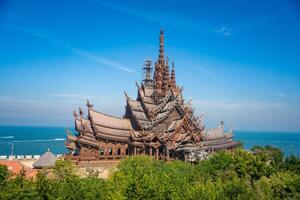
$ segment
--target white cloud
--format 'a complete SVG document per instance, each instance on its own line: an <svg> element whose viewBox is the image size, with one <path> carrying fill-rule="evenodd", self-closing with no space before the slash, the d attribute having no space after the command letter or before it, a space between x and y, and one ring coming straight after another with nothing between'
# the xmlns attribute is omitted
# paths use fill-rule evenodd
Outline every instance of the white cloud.
<svg viewBox="0 0 300 200"><path fill-rule="evenodd" d="M163 22L159 19L145 13L146 12L141 12L137 10L136 10L126 7L121 6L108 3L107 2L107 1L92 0L90 1L99 5L116 11L125 13L133 15L147 20L152 21L159 23L161 23Z"/></svg>
<svg viewBox="0 0 300 200"><path fill-rule="evenodd" d="M211 100L213 101L199 100L194 100L193 102L197 107L209 109L224 110L230 110L234 111L238 110L242 111L245 110L254 110L258 111L271 110L281 109L285 104L278 102L273 102L253 101L231 101L233 102L225 101L217 101Z"/></svg>
<svg viewBox="0 0 300 200"><path fill-rule="evenodd" d="M5 26L34 36L37 37L41 38L55 44L59 47L68 50L72 53L99 63L128 73L137 74L134 70L127 67L118 62L101 56L79 48L76 48L71 45L70 44L63 41L58 40L51 37L43 31L33 28L26 27L12 24L5 24Z"/></svg>
<svg viewBox="0 0 300 200"><path fill-rule="evenodd" d="M38 103L38 101L34 99L29 99L25 97L19 96L12 96L4 95L0 95L0 101L1 103L10 104L33 104Z"/></svg>
<svg viewBox="0 0 300 200"><path fill-rule="evenodd" d="M69 94L63 94L51 93L53 94L49 94L46 96L53 97L63 98L72 99L81 99L85 100L87 99L91 99L94 97L85 95Z"/></svg>
<svg viewBox="0 0 300 200"><path fill-rule="evenodd" d="M223 26L217 29L214 29L214 31L223 35L227 37L231 36L232 34L233 29L231 28L226 27L228 26Z"/></svg>
<svg viewBox="0 0 300 200"><path fill-rule="evenodd" d="M166 26L170 26L178 29L185 30L191 30L205 32L211 32L211 27L207 25L202 22L202 25L199 25L199 21L193 21L193 18L187 18L187 16L178 16L178 13L175 15L170 12L164 11L166 12L159 12L159 13L151 11L151 9L146 10L142 10L134 9L134 8L122 5L119 3L114 4L109 1L97 0L89 0L92 2L108 9L123 13L143 19L148 21L153 22L163 27Z"/></svg>
<svg viewBox="0 0 300 200"><path fill-rule="evenodd" d="M236 130L269 130L274 131L285 130L283 131L292 130L299 130L299 123L297 123L299 116L299 109L290 104L273 101L265 101L243 100L239 100L235 99L229 100L216 99L212 100L196 100L192 102L195 108L195 114L199 115L200 112L204 112L207 116L205 120L207 124L207 128L211 127L215 127L222 119L228 127L233 122L236 126Z"/></svg>
<svg viewBox="0 0 300 200"><path fill-rule="evenodd" d="M295 100L299 100L300 98L298 97L293 96L288 94L279 92L280 93L276 93L277 96L283 97L289 99Z"/></svg>
<svg viewBox="0 0 300 200"><path fill-rule="evenodd" d="M196 70L200 72L213 78L215 77L215 74L212 72L203 67L195 66L192 65L191 67Z"/></svg>
<svg viewBox="0 0 300 200"><path fill-rule="evenodd" d="M96 61L100 63L111 67L114 68L118 69L122 71L134 74L137 74L136 71L133 70L127 67L126 67L119 63L113 60L108 60L110 59L105 58L81 49L77 48L69 48L73 53L89 59Z"/></svg>

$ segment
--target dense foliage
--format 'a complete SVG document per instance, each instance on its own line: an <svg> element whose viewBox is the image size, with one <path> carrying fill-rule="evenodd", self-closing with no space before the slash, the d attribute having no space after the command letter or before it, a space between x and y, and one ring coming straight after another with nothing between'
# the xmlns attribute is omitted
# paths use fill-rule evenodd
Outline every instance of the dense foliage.
<svg viewBox="0 0 300 200"><path fill-rule="evenodd" d="M25 178L24 173L20 173L16 178L11 178L6 167L0 165L0 199L94 199L223 199L300 199L300 158L292 155L285 158L280 150L271 146L265 147L254 147L251 153L241 149L237 149L232 152L220 152L215 154L207 160L202 161L198 164L189 164L179 161L166 162L154 160L146 156L129 157L121 161L116 170L113 171L107 180L97 178L97 173L92 172L85 178L81 178L76 174L75 169L69 161L58 161L52 172L46 171L40 171L34 180Z"/></svg>

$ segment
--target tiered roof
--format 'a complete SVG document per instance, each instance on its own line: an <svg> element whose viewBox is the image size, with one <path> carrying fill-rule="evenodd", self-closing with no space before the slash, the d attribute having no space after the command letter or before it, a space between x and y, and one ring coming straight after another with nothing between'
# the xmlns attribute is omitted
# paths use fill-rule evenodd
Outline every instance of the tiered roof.
<svg viewBox="0 0 300 200"><path fill-rule="evenodd" d="M223 126L215 129L205 130L204 125L203 118L198 118L194 116L194 112L189 102L185 104L182 95L182 89L176 85L175 68L174 62L172 62L172 69L170 74L168 60L164 58L164 35L161 29L159 40L159 55L155 64L155 68L153 78L151 74L151 61L147 60L144 68L145 72L145 78L141 84L136 83L138 92L137 99L130 98L125 91L126 103L126 111L123 118L116 117L101 113L94 110L93 105L87 101L88 113L85 118L82 109L79 109L79 116L74 112L76 131L79 133L77 137L68 137L69 141L67 145L73 148L82 145L86 145L97 146L99 140L122 142L134 145L141 145L141 141L145 141L156 144L160 141L159 143L166 146L169 149L185 149L189 146L201 148L224 148L237 145L237 143L232 142L232 137L229 133L225 134ZM77 145L70 145L73 141Z"/></svg>

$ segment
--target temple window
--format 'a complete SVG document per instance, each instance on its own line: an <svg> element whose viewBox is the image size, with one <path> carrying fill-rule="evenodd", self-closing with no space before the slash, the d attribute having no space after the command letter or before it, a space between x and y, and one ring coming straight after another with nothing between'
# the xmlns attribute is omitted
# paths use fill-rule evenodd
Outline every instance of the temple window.
<svg viewBox="0 0 300 200"><path fill-rule="evenodd" d="M102 148L99 149L99 154L102 155L104 155L104 149Z"/></svg>

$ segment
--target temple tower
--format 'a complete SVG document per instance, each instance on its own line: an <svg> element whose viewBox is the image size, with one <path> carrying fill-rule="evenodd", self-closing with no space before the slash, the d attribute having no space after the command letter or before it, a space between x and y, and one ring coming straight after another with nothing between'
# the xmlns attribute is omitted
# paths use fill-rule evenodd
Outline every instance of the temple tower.
<svg viewBox="0 0 300 200"><path fill-rule="evenodd" d="M165 70L165 66L164 51L164 35L163 30L160 31L159 44L159 56L157 61L155 65L154 79L155 95L156 97L160 97L163 96L162 90L163 84L163 78Z"/></svg>
<svg viewBox="0 0 300 200"><path fill-rule="evenodd" d="M146 60L143 69L145 73L140 85L136 82L137 90L138 94L136 99L132 99L124 92L126 99L125 113L123 118L116 117L99 112L94 109L92 104L87 100L87 111L86 115L80 107L78 113L74 112L74 117L76 134L72 134L67 130L67 139L65 144L69 152L66 158L74 159L76 163L97 160L119 159L129 155L148 155L157 159L163 159L167 160L174 159L184 159L190 162L194 162L200 159L204 159L211 153L218 150L234 148L240 144L232 140L232 130L224 133L224 124L222 121L219 127L209 130L205 129L203 115L196 117L191 105L191 101L185 104L182 94L183 88L177 87L175 74L174 61L169 67L169 60L164 52L164 34L161 29L159 39L159 54L153 67L150 59ZM152 69L155 65L154 76L152 76Z"/></svg>
<svg viewBox="0 0 300 200"><path fill-rule="evenodd" d="M164 63L164 34L162 28L160 31L160 35L159 42L160 40L159 51L159 61L158 63L163 65Z"/></svg>
<svg viewBox="0 0 300 200"><path fill-rule="evenodd" d="M152 69L151 62L153 62L149 59L145 61L145 64L143 69L145 74L145 79L143 81L143 86L144 92L146 96L152 96L153 92L153 86L152 71L153 67Z"/></svg>
<svg viewBox="0 0 300 200"><path fill-rule="evenodd" d="M143 70L144 70L145 75L145 79L143 81L145 86L149 87L153 86L153 80L151 76L152 72L152 65L151 67L152 61L149 59L148 58L145 62Z"/></svg>
<svg viewBox="0 0 300 200"><path fill-rule="evenodd" d="M168 89L169 89L170 83L170 76L168 62L168 57L166 60L166 64L164 69L163 82L163 88L165 95Z"/></svg>
<svg viewBox="0 0 300 200"><path fill-rule="evenodd" d="M172 65L171 78L170 82L171 88L176 89L176 80L175 71L174 62L172 62Z"/></svg>

